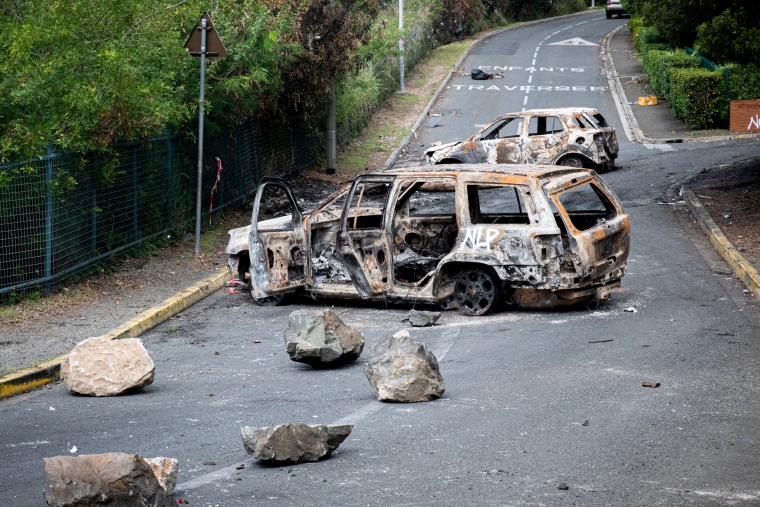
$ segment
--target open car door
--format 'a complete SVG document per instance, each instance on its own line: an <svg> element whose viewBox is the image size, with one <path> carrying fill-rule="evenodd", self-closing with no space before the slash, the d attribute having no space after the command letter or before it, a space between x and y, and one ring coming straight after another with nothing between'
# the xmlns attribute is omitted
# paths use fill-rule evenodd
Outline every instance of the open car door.
<svg viewBox="0 0 760 507"><path fill-rule="evenodd" d="M358 177L354 182L345 202L337 241L340 254L360 295L370 297L385 293L390 287L391 273L391 260L390 237L387 224L387 203L394 178L390 176L374 176L372 177Z"/></svg>
<svg viewBox="0 0 760 507"><path fill-rule="evenodd" d="M257 191L252 213L251 231L249 237L249 252L251 263L251 290L254 297L265 298L302 287L305 282L305 263L307 248L305 234L303 228L303 218L289 186L285 181L275 178L264 178Z"/></svg>
<svg viewBox="0 0 760 507"><path fill-rule="evenodd" d="M571 255L578 277L582 279L598 279L626 264L630 238L630 222L619 201L612 191L602 180L587 176L583 179L575 173L551 183L547 190L555 208L558 209L570 238Z"/></svg>

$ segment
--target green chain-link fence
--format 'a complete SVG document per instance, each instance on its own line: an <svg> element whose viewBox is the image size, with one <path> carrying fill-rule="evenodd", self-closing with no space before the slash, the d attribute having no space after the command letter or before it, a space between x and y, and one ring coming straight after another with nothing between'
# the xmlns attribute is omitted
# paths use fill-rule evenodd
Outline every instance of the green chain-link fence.
<svg viewBox="0 0 760 507"><path fill-rule="evenodd" d="M46 156L25 162L0 166L0 300L32 288L41 288L46 292L104 258L182 226L192 220L195 200L196 146L172 134L142 142L122 144L115 148L116 155L107 159L79 154L48 152ZM294 127L252 121L223 129L215 134L206 136L202 195L206 202L205 213L209 210L209 196L216 177L216 157L222 162L221 179L213 199L213 209L217 210L241 201L255 189L261 177L286 175L314 165L319 148L315 137L300 122Z"/></svg>

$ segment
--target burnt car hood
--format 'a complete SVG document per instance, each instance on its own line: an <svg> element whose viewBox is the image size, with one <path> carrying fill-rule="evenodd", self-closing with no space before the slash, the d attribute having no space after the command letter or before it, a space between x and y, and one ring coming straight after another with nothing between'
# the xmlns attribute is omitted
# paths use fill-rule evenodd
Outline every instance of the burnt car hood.
<svg viewBox="0 0 760 507"><path fill-rule="evenodd" d="M455 141L451 142L437 145L431 147L426 150L425 155L430 158L434 154L443 150L463 144L464 141Z"/></svg>

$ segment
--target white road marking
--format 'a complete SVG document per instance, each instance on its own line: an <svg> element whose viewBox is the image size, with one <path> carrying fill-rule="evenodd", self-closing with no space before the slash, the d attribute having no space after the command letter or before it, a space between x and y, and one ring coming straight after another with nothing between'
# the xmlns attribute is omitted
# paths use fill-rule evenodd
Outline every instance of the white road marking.
<svg viewBox="0 0 760 507"><path fill-rule="evenodd" d="M598 46L598 44L594 43L578 37L570 39L548 44L555 46Z"/></svg>

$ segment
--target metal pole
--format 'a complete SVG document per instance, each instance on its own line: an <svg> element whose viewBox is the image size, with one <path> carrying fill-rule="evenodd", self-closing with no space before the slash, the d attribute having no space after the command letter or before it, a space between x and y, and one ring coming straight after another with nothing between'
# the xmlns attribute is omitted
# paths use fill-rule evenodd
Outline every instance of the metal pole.
<svg viewBox="0 0 760 507"><path fill-rule="evenodd" d="M328 146L328 157L326 170L326 174L335 174L336 172L336 115L335 82L335 74L331 73L329 80L328 114L327 138Z"/></svg>
<svg viewBox="0 0 760 507"><path fill-rule="evenodd" d="M405 66L405 62L404 55L405 47L404 34L403 36L404 26L403 14L404 6L404 0L399 0L399 33L400 31L399 45L400 57L399 55L400 75L400 92L405 94L405 84L404 80Z"/></svg>
<svg viewBox="0 0 760 507"><path fill-rule="evenodd" d="M205 81L205 68L207 37L207 22L204 17L201 21L201 33L200 64L200 88L199 111L198 157L197 170L197 187L196 210L195 245L195 250L196 256L200 254L201 214L202 173L203 145L204 121Z"/></svg>
<svg viewBox="0 0 760 507"><path fill-rule="evenodd" d="M44 267L44 290L45 294L50 294L52 290L52 284L53 244L54 205L53 196L53 153L51 145L47 145L47 154L45 166L46 172L46 180L45 189L46 193L45 210L45 244Z"/></svg>

